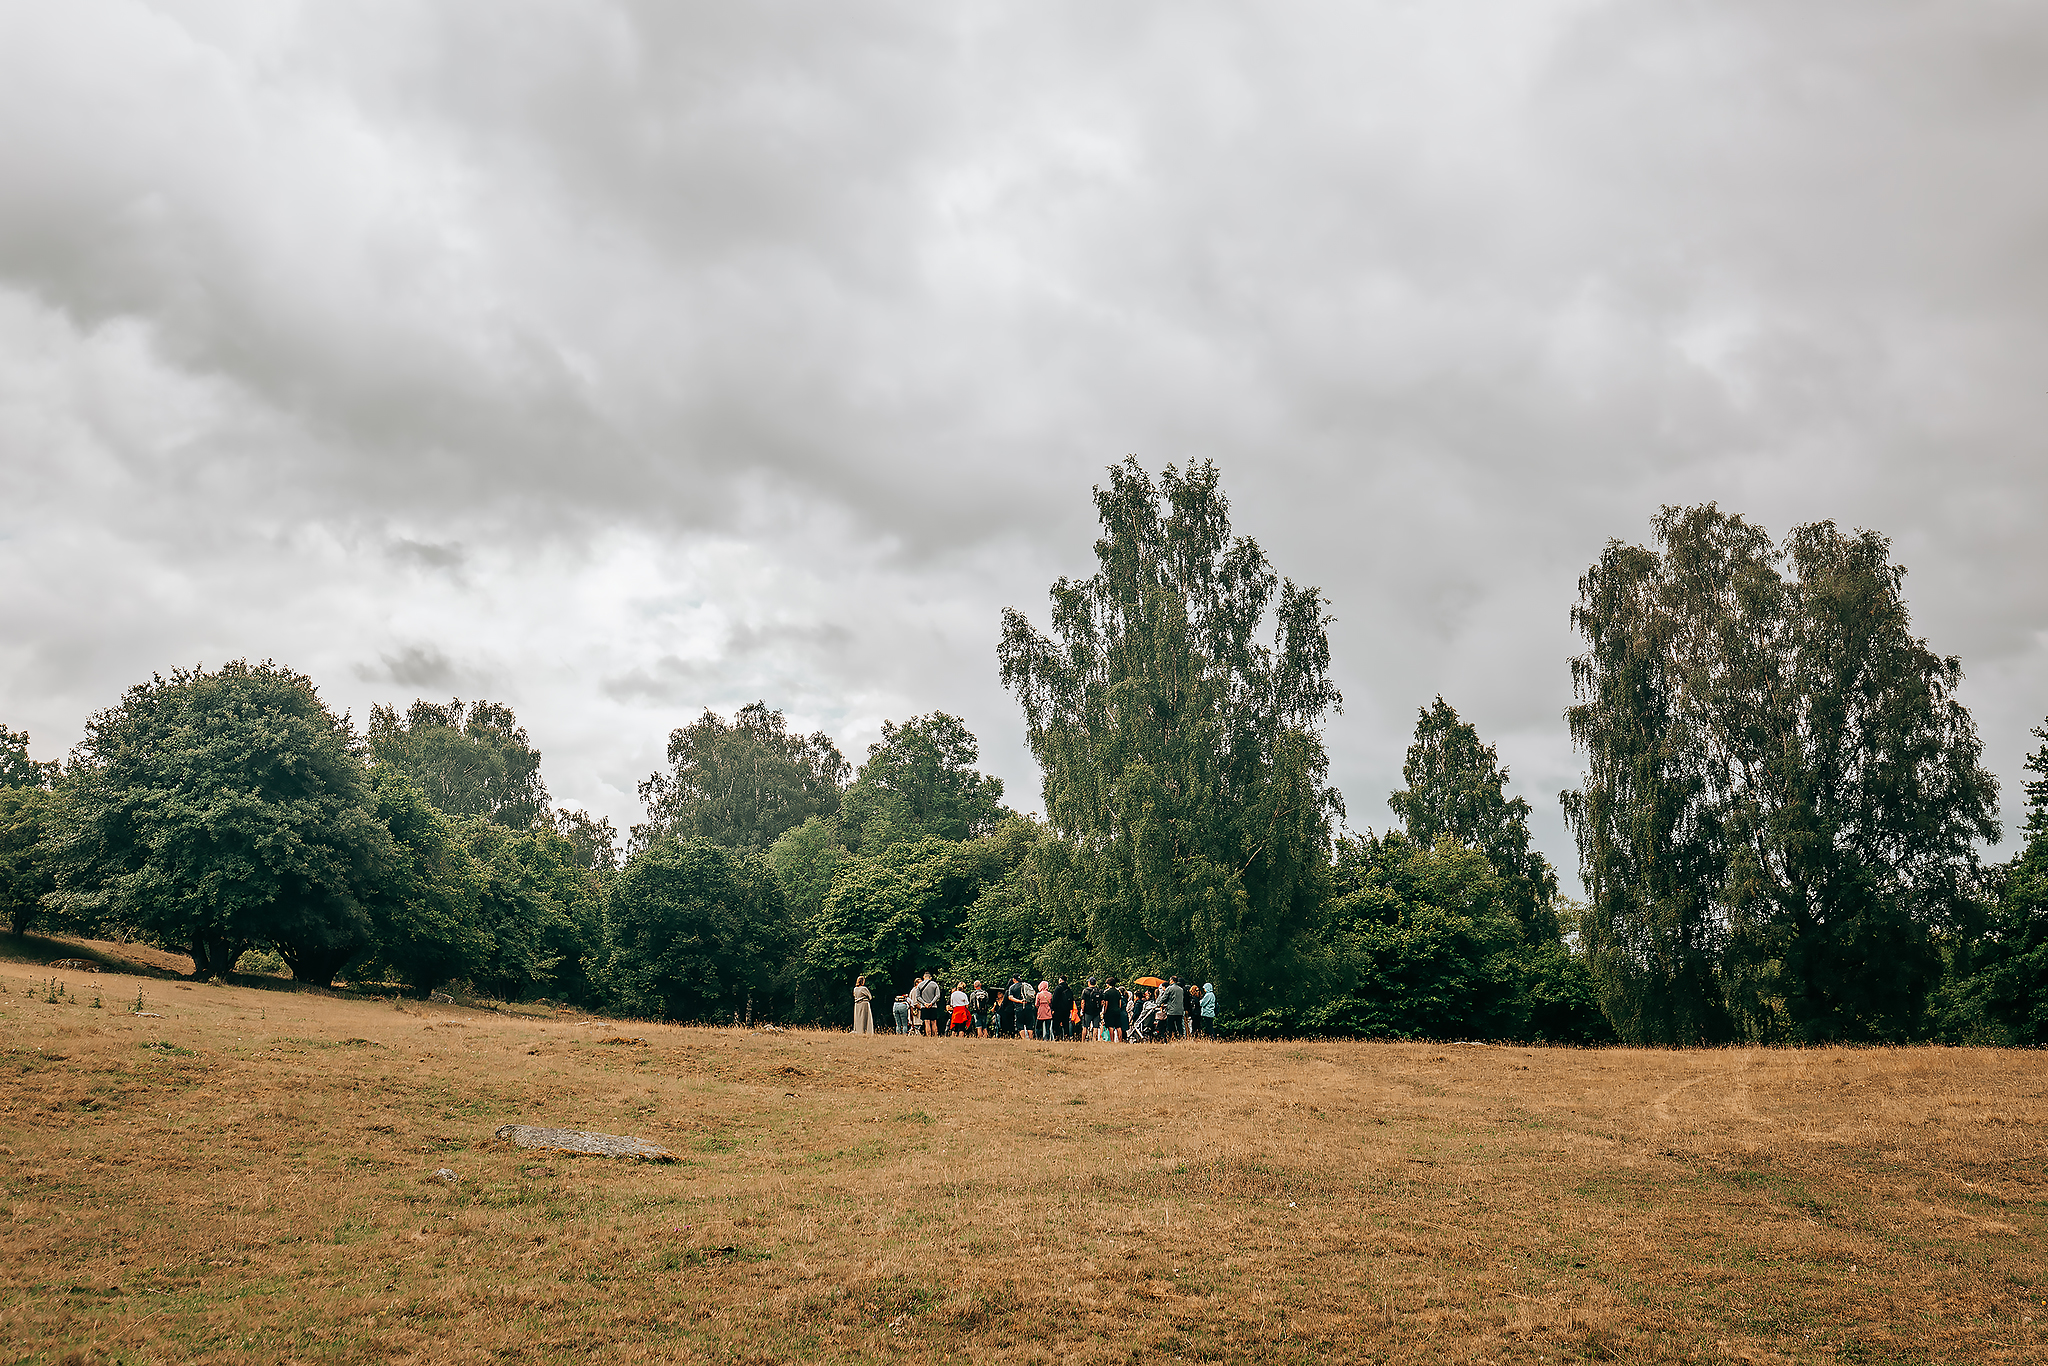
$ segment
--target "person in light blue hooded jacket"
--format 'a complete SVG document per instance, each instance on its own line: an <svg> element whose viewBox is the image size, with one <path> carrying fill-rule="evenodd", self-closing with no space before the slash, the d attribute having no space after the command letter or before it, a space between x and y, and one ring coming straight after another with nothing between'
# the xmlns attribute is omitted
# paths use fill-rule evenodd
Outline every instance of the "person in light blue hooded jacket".
<svg viewBox="0 0 2048 1366"><path fill-rule="evenodd" d="M1197 1017L1201 1023L1197 1026L1204 1035L1214 1038L1217 1001L1216 991L1213 983L1204 982Z"/></svg>

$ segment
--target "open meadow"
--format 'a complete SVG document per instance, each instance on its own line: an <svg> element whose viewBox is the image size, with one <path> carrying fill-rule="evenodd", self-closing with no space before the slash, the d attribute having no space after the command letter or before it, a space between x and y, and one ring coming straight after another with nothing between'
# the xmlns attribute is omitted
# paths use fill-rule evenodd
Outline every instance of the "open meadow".
<svg viewBox="0 0 2048 1366"><path fill-rule="evenodd" d="M2040 1054L1936 1049L1676 1052L1350 1043L1060 1045L672 1027L43 968L0 961L0 1175L0 1338L7 1361L1305 1361L2039 1361L2048 1355L2044 1070ZM531 1153L493 1138L514 1122L640 1135L674 1150L668 1164Z"/></svg>

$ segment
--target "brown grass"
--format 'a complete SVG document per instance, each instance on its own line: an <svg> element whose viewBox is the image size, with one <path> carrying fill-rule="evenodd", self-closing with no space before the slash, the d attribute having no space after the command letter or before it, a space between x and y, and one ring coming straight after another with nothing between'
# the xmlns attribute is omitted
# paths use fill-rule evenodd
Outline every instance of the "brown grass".
<svg viewBox="0 0 2048 1366"><path fill-rule="evenodd" d="M644 1046L607 1045L618 1025L121 977L66 974L67 998L46 1002L48 974L4 964L0 1000L0 1343L9 1359L37 1361L1329 1361L2039 1361L2046 1358L2041 1056L1961 1050L1650 1052L1357 1044L1044 1045L631 1025ZM506 1122L643 1135L685 1156L669 1165L531 1154L491 1137Z"/></svg>

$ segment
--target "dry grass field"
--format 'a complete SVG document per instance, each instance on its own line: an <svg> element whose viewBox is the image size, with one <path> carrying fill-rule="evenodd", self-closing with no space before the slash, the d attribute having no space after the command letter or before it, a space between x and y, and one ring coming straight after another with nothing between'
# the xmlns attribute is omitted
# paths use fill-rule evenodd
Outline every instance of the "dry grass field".
<svg viewBox="0 0 2048 1366"><path fill-rule="evenodd" d="M2042 1057L1963 1051L1647 1052L1337 1043L1132 1046L965 1042L604 1023L0 964L1 1356L20 1361L1244 1361L2041 1361L2048 1358ZM572 1126L654 1138L679 1155L673 1164L537 1155L493 1139L502 1123Z"/></svg>

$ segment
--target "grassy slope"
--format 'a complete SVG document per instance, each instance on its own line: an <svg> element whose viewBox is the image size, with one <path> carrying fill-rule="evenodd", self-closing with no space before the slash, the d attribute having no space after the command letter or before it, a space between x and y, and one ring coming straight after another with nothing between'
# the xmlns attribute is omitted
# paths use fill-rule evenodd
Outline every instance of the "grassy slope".
<svg viewBox="0 0 2048 1366"><path fill-rule="evenodd" d="M47 972L0 963L0 1359L149 1361L682 1360L1126 1361L1155 1354L1227 1361L2040 1360L2048 1349L2042 1062L2037 1055L1962 1051L1594 1052L1392 1045L1049 1046L631 1026L645 1045L601 1044L616 1026L104 975L60 974L71 995L45 1002ZM656 1138L685 1158L673 1166L534 1155L492 1139L506 1122L583 1126Z"/></svg>

